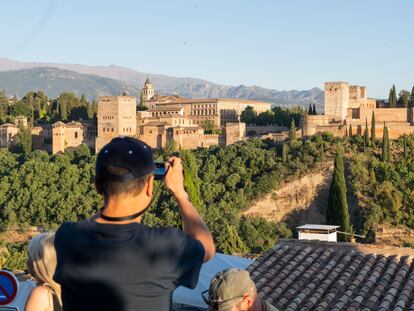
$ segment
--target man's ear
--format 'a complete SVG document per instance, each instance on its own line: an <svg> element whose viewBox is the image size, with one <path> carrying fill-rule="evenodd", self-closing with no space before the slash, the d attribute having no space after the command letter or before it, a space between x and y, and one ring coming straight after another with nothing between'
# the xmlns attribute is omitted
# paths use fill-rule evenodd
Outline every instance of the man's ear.
<svg viewBox="0 0 414 311"><path fill-rule="evenodd" d="M153 191L154 177L152 174L148 179L148 181L146 187L146 194L148 197L152 197Z"/></svg>
<svg viewBox="0 0 414 311"><path fill-rule="evenodd" d="M95 177L94 182L95 188L98 193L98 194L103 195L103 192L101 188L99 183Z"/></svg>
<svg viewBox="0 0 414 311"><path fill-rule="evenodd" d="M245 294L244 296L243 294L242 300L239 304L241 310L249 310L253 307L254 303L254 298L249 295L250 294Z"/></svg>

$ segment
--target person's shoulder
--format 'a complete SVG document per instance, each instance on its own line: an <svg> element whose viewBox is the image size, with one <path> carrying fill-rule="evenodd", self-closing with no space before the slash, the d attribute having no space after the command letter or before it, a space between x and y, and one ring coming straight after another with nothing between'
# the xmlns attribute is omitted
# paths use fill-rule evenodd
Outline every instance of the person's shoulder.
<svg viewBox="0 0 414 311"><path fill-rule="evenodd" d="M55 234L55 246L61 242L61 241L66 240L69 238L72 240L76 237L75 236L81 234L79 233L87 228L85 221L82 221L78 222L65 222L62 224L60 226L57 230Z"/></svg>
<svg viewBox="0 0 414 311"><path fill-rule="evenodd" d="M276 307L266 301L265 302L267 309L267 311L279 311Z"/></svg>
<svg viewBox="0 0 414 311"><path fill-rule="evenodd" d="M29 311L36 310L38 311L43 310L47 310L50 304L51 294L52 296L51 290L44 286L36 286L32 291L27 301L25 310Z"/></svg>
<svg viewBox="0 0 414 311"><path fill-rule="evenodd" d="M82 220L84 221L74 222L70 222L68 221L61 224L56 232L57 233L64 233L68 231L79 230L86 227L87 226L86 222L88 221Z"/></svg>

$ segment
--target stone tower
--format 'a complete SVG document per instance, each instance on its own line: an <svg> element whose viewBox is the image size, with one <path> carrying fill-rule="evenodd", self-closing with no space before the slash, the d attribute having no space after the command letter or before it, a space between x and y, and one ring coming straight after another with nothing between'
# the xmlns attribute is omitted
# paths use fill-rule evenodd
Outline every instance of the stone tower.
<svg viewBox="0 0 414 311"><path fill-rule="evenodd" d="M63 122L59 121L52 125L52 154L60 153L64 153L67 144L65 140L65 125Z"/></svg>
<svg viewBox="0 0 414 311"><path fill-rule="evenodd" d="M336 121L341 122L346 119L347 114L347 110L349 106L349 84L346 82L325 82L324 99L324 106L325 114L329 119L329 121Z"/></svg>
<svg viewBox="0 0 414 311"><path fill-rule="evenodd" d="M143 100L146 101L150 100L155 94L155 91L153 86L149 78L147 78L144 84L144 86L141 91L143 95Z"/></svg>
<svg viewBox="0 0 414 311"><path fill-rule="evenodd" d="M97 152L112 139L121 135L127 136L136 137L137 124L136 115L136 98L132 96L100 96L98 101L97 124L96 152Z"/></svg>

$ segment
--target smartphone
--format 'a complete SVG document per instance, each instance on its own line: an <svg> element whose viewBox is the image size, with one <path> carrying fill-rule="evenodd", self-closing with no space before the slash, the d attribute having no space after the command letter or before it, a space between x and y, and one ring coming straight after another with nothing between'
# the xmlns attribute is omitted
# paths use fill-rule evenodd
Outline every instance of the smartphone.
<svg viewBox="0 0 414 311"><path fill-rule="evenodd" d="M154 162L156 169L155 167L154 176L155 180L160 180L164 177L165 173L166 175L165 162Z"/></svg>

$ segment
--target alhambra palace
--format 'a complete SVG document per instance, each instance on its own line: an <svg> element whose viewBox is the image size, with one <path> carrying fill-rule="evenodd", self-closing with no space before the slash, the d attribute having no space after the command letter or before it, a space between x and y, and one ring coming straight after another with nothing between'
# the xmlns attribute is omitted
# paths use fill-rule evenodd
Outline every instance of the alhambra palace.
<svg viewBox="0 0 414 311"><path fill-rule="evenodd" d="M64 152L66 148L72 148L84 144L97 152L113 138L122 135L135 137L144 141L154 148L164 148L168 141L174 141L177 147L183 149L192 149L217 145L223 146L247 139L249 135L280 142L284 141L288 136L288 128L274 125L264 126L256 126L240 122L241 113L250 105L258 114L271 109L271 103L249 100L214 98L216 99L188 99L175 95L164 96L156 93L149 79L147 79L141 91L144 105L149 109L137 112L137 99L132 96L100 96L98 103L97 121L75 121L64 123L59 121L51 125L36 126L31 129L34 148L45 150L54 154ZM351 85L345 82L326 82L324 92L324 114L303 116L297 132L298 136L308 136L323 132L330 132L337 136L345 136L350 126L353 128L353 133L362 134L366 125L370 128L371 118L375 115L377 137L382 137L384 125L388 126L390 138L397 138L402 135L414 133L414 117L413 108L388 108L384 101L367 98L367 90L365 86ZM0 125L0 148L13 145L15 136L19 131L19 126L28 127L27 117L15 117L15 124L8 123ZM221 134L206 134L203 125L208 121Z"/></svg>

